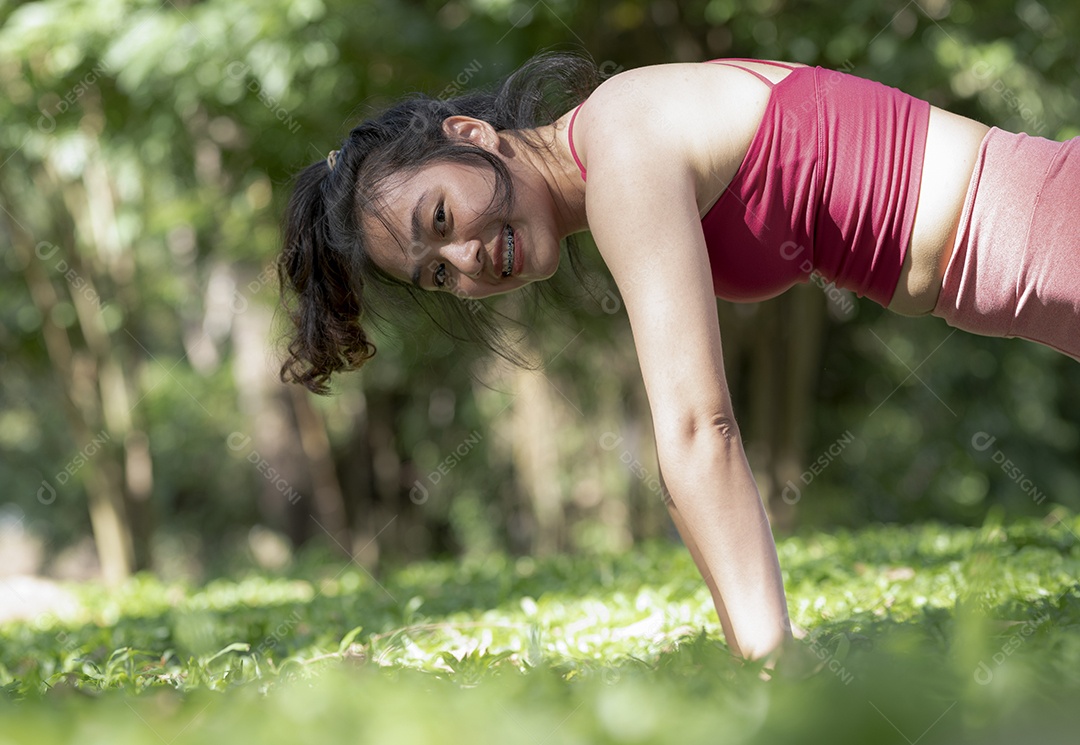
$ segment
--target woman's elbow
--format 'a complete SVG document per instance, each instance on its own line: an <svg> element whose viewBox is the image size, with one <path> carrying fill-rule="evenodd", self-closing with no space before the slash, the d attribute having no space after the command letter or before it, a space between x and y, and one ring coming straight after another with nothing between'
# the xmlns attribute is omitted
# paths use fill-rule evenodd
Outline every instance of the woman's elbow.
<svg viewBox="0 0 1080 745"><path fill-rule="evenodd" d="M714 414L698 427L698 431L704 436L730 443L736 442L741 445L742 440L737 423L734 417L728 414Z"/></svg>
<svg viewBox="0 0 1080 745"><path fill-rule="evenodd" d="M691 450L704 444L708 446L743 446L738 425L733 415L721 412L704 414L687 414L656 422L656 433L658 444L662 442L681 451Z"/></svg>

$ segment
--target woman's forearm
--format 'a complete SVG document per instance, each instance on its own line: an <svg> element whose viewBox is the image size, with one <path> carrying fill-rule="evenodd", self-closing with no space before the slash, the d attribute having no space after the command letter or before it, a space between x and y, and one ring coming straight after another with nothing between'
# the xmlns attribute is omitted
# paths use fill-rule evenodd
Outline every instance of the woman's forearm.
<svg viewBox="0 0 1080 745"><path fill-rule="evenodd" d="M714 599L721 614L726 611L727 619L721 618L731 649L749 659L756 659L774 651L791 633L777 553L770 527L737 433L732 437L717 435L700 435L669 447L658 446L658 453L680 532L688 533L703 576L714 583Z"/></svg>
<svg viewBox="0 0 1080 745"><path fill-rule="evenodd" d="M715 606L725 638L733 653L742 657L742 653L738 646L724 602L722 597L700 551L697 546L696 541L674 503L670 498L665 486L665 502L672 520L677 530L709 590Z"/></svg>

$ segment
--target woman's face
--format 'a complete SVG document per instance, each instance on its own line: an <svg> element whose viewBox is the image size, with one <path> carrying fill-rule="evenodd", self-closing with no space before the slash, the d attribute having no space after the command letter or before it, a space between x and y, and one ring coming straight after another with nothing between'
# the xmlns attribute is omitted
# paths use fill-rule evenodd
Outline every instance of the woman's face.
<svg viewBox="0 0 1080 745"><path fill-rule="evenodd" d="M375 263L391 275L425 290L448 291L465 298L480 298L512 291L529 283L550 277L558 267L560 252L553 205L542 178L515 163L508 163L514 187L514 200L507 215L494 213L495 175L490 166L445 162L428 165L408 176L390 183L381 196L382 212L394 234L377 218L367 213L363 218L364 230L371 238L370 254Z"/></svg>

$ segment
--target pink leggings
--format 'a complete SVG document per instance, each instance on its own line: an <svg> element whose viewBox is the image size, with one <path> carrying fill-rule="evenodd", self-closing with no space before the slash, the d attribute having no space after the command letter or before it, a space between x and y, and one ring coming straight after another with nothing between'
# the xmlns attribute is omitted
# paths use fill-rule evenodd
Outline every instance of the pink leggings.
<svg viewBox="0 0 1080 745"><path fill-rule="evenodd" d="M991 128L981 145L960 221L955 249L946 271L939 299L933 313L954 327L982 335L1025 338L1054 348L1080 361L1080 137L1063 143Z"/></svg>

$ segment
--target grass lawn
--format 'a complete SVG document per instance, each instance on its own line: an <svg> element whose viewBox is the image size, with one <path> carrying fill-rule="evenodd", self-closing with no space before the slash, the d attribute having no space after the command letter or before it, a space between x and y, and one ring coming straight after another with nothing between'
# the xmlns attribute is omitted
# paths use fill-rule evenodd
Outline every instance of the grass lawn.
<svg viewBox="0 0 1080 745"><path fill-rule="evenodd" d="M67 616L0 624L0 745L15 743L227 743L365 742L380 743L899 743L1079 743L1080 728L1080 519L1068 515L1058 522L1032 521L973 529L933 525L869 528L850 533L809 533L779 542L792 621L805 630L771 674L729 657L706 589L682 546L653 544L615 556L515 559L501 556L411 565L374 578L357 565L302 562L285 574L219 579L197 588L140 576L115 591L89 585L76 589L82 608Z"/></svg>

